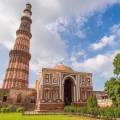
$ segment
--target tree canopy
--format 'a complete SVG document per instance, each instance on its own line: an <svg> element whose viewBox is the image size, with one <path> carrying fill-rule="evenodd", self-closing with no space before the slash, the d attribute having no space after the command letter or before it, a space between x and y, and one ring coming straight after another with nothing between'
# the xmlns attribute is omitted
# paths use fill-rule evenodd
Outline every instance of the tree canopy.
<svg viewBox="0 0 120 120"><path fill-rule="evenodd" d="M107 81L105 84L105 90L106 92L113 102L113 105L118 106L120 106L120 52L119 55L118 53L114 59L113 64L114 68L113 72L115 75L116 76L112 77L108 80Z"/></svg>
<svg viewBox="0 0 120 120"><path fill-rule="evenodd" d="M87 101L87 107L89 108L93 108L97 107L97 99L95 95L91 96L90 96Z"/></svg>
<svg viewBox="0 0 120 120"><path fill-rule="evenodd" d="M117 75L118 78L120 75L120 52L119 55L118 53L114 59L113 63L114 67L114 71L113 71L115 75Z"/></svg>

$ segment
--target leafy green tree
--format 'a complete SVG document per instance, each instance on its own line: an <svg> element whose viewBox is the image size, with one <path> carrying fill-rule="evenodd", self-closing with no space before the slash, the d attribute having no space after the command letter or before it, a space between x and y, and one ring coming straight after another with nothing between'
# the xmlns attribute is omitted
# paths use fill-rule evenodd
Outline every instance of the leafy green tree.
<svg viewBox="0 0 120 120"><path fill-rule="evenodd" d="M95 95L91 96L90 96L87 101L87 107L90 108L96 108L97 106L97 99Z"/></svg>
<svg viewBox="0 0 120 120"><path fill-rule="evenodd" d="M120 76L120 52L119 55L118 53L114 59L113 63L114 67L114 71L113 71L116 76L117 74L117 78L119 78Z"/></svg>
<svg viewBox="0 0 120 120"><path fill-rule="evenodd" d="M110 78L110 80L108 80L105 84L105 90L108 95L112 100L114 105L117 106L118 106L119 101L118 100L119 98L118 97L120 93L118 93L119 91L120 86L118 81L116 81L116 78Z"/></svg>
<svg viewBox="0 0 120 120"><path fill-rule="evenodd" d="M110 78L105 84L105 90L108 95L112 100L113 101L113 105L118 106L116 107L120 106L120 52L119 55L118 53L114 59L113 63L114 67L114 71L113 72L115 75L115 77Z"/></svg>

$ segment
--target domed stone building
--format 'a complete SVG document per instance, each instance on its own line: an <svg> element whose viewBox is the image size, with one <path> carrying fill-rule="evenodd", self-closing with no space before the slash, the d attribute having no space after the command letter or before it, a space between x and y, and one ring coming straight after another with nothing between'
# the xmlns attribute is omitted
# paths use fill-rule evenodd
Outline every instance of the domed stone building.
<svg viewBox="0 0 120 120"><path fill-rule="evenodd" d="M86 105L88 97L91 95L92 95L92 74L90 73L79 72L75 71L71 68L63 64L59 64L52 68L42 68L42 71L41 69L39 80L36 81L37 96L36 105L36 111L40 111L63 110L64 106L69 105L81 106Z"/></svg>

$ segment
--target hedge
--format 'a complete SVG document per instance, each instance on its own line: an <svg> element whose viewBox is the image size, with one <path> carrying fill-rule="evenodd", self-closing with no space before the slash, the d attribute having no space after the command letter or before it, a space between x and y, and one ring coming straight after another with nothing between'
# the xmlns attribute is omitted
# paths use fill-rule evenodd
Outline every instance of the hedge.
<svg viewBox="0 0 120 120"><path fill-rule="evenodd" d="M16 112L24 112L24 108L22 107L18 107L16 110Z"/></svg>
<svg viewBox="0 0 120 120"><path fill-rule="evenodd" d="M9 112L9 108L5 107L3 109L2 107L0 111L3 113L8 113Z"/></svg>
<svg viewBox="0 0 120 120"><path fill-rule="evenodd" d="M120 108L108 107L110 108L99 108L95 107L95 108L81 107L67 106L64 108L65 113L66 112L77 113L81 115L92 115L94 117L99 116L99 117L114 118L120 118Z"/></svg>

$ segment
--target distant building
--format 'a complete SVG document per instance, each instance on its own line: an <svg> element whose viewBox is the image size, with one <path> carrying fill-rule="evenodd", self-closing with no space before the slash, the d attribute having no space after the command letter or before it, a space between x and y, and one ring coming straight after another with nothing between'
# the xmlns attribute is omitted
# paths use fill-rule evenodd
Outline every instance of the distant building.
<svg viewBox="0 0 120 120"><path fill-rule="evenodd" d="M112 105L112 101L104 91L94 91L95 96L96 94L97 102L99 107L110 107Z"/></svg>

